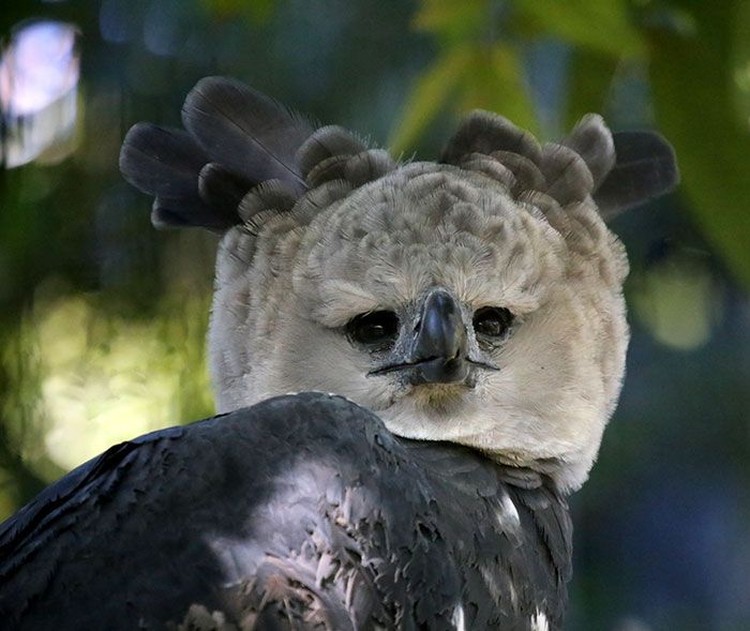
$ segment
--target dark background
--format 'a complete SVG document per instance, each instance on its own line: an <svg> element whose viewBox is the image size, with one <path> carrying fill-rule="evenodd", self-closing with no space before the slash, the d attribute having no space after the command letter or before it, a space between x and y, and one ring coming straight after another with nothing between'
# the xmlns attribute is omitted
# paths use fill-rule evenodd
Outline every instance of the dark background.
<svg viewBox="0 0 750 631"><path fill-rule="evenodd" d="M340 123L399 153L433 159L460 112L476 106L496 110L547 139L561 136L585 111L601 111L614 129L657 128L675 144L684 182L675 194L615 219L612 226L627 244L633 268L627 286L633 335L622 402L605 435L600 458L587 485L573 497L576 543L569 630L750 629L750 209L750 4L745 0L706 2L674 1L440 0L368 2L364 0L123 0L35 2L3 2L0 14L3 55L0 67L1 144L0 193L0 519L9 515L53 479L114 443L155 428L200 418L213 412L204 363L204 338L211 288L216 237L198 232L158 233L149 226L149 201L122 182L117 169L119 145L129 126L140 119L178 125L181 101L197 79L208 74L232 75L325 123Z"/></svg>

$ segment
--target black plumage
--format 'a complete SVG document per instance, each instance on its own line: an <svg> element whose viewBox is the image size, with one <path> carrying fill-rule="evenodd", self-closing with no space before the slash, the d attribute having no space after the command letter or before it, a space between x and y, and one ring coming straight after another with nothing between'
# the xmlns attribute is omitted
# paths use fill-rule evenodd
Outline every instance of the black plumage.
<svg viewBox="0 0 750 631"><path fill-rule="evenodd" d="M291 629L296 628L529 629L544 616L552 629L560 626L570 571L571 528L566 501L546 477L530 471L503 467L466 448L450 444L410 441L394 437L376 416L339 396L307 393L274 398L248 408L183 427L159 431L116 446L62 478L0 528L0 617L6 629L158 629L183 623L189 628Z"/></svg>

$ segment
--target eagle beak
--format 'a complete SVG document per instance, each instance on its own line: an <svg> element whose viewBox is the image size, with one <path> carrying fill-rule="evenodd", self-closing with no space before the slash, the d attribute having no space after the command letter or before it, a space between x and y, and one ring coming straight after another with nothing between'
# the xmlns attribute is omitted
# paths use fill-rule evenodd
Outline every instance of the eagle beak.
<svg viewBox="0 0 750 631"><path fill-rule="evenodd" d="M454 384L461 383L473 387L474 379L471 375L478 369L496 371L500 369L476 350L473 358L470 349L467 328L463 320L461 306L452 293L441 287L435 287L427 294L415 319L412 330L404 333L405 343L395 357L386 363L368 372L368 377L398 372L410 385L433 384Z"/></svg>
<svg viewBox="0 0 750 631"><path fill-rule="evenodd" d="M409 367L409 381L414 385L433 383L454 383L463 382L469 374L467 331L462 318L460 306L452 294L442 288L434 288L425 298L421 311L415 323L413 341L406 363Z"/></svg>

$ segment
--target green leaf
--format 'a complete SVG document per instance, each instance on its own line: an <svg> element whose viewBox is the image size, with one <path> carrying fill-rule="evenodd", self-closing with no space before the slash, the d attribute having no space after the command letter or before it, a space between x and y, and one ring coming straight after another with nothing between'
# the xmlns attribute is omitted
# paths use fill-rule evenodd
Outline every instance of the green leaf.
<svg viewBox="0 0 750 631"><path fill-rule="evenodd" d="M523 69L515 49L505 44L497 44L491 47L481 46L473 50L471 62L464 77L460 106L464 111L478 108L500 113L517 125L534 133L538 133L538 121L523 76Z"/></svg>
<svg viewBox="0 0 750 631"><path fill-rule="evenodd" d="M431 67L418 79L414 88L407 99L403 116L392 133L389 142L392 151L397 154L413 145L415 140L443 108L467 70L472 60L471 50L466 47L454 47L443 53Z"/></svg>
<svg viewBox="0 0 750 631"><path fill-rule="evenodd" d="M515 0L517 28L521 31L534 31L538 34L557 37L572 44L618 56L639 56L645 52L643 39L638 29L632 24L625 0L565 0Z"/></svg>
<svg viewBox="0 0 750 631"><path fill-rule="evenodd" d="M469 36L480 31L486 22L486 18L489 8L489 0L466 0L459 2L452 0L422 0L420 7L414 18L413 25L418 30L432 32L445 38L455 40L464 40Z"/></svg>
<svg viewBox="0 0 750 631"><path fill-rule="evenodd" d="M618 63L615 58L590 49L576 48L573 52L570 64L570 77L567 89L567 103L564 129L570 129L587 113L594 112L603 113Z"/></svg>
<svg viewBox="0 0 750 631"><path fill-rule="evenodd" d="M636 275L631 283L632 291L629 297L636 313L656 340L668 346L684 350L694 349L708 342L715 324L721 321L722 303L719 288L707 262L686 252L680 252L664 261L652 266Z"/></svg>
<svg viewBox="0 0 750 631"><path fill-rule="evenodd" d="M682 175L682 189L692 202L691 207L697 221L710 241L745 285L750 287L750 175L748 167L750 152L750 130L747 123L741 124L735 112L732 57L729 50L736 18L735 5L731 3L694 3L683 0L684 7L693 14L700 36L689 37L679 33L653 30L650 36L653 53L650 66L655 107L660 127L674 146Z"/></svg>
<svg viewBox="0 0 750 631"><path fill-rule="evenodd" d="M733 80L735 107L737 115L741 121L750 124L750 2L744 2L739 5L734 27L733 44Z"/></svg>
<svg viewBox="0 0 750 631"><path fill-rule="evenodd" d="M438 59L435 65L420 78L405 107L405 114L393 134L389 144L394 152L405 151L448 104L450 99L455 93L460 111L479 109L500 112L514 123L535 133L539 129L533 106L524 82L522 66L514 49L504 44L489 46L481 45L452 47Z"/></svg>

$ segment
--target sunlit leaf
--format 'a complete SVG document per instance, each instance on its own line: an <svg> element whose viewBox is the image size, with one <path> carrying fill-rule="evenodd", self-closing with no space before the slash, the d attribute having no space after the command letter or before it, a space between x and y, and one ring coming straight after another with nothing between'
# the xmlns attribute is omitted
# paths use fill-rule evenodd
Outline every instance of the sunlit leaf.
<svg viewBox="0 0 750 631"><path fill-rule="evenodd" d="M741 124L750 130L750 2L739 3L736 19L734 22L733 55L731 62L733 66L733 89L736 112Z"/></svg>
<svg viewBox="0 0 750 631"><path fill-rule="evenodd" d="M523 78L523 69L515 49L502 43L488 48L479 47L473 53L471 62L464 77L464 89L461 95L461 109L466 110L478 108L500 113L514 123L535 133L538 127L537 118Z"/></svg>
<svg viewBox="0 0 750 631"><path fill-rule="evenodd" d="M736 14L729 3L702 4L685 2L685 7L691 6L701 37L689 37L660 30L651 32L651 42L654 52L650 66L655 105L660 126L675 148L682 175L682 189L692 201L691 207L703 231L742 281L750 287L750 173L747 166L750 153L750 133L747 125L741 125L735 116L732 90L733 72L729 50Z"/></svg>
<svg viewBox="0 0 750 631"><path fill-rule="evenodd" d="M591 112L603 113L617 67L617 60L611 56L605 55L595 51L578 48L573 51L570 66L570 76L567 93L566 123L565 128L570 129L577 123L584 114Z"/></svg>
<svg viewBox="0 0 750 631"><path fill-rule="evenodd" d="M516 51L509 46L498 44L493 46L453 47L419 80L406 106L406 113L393 135L390 145L396 153L408 148L438 114L448 106L452 95L456 94L459 111L484 109L501 113L516 124L535 132L538 124L523 76L523 70Z"/></svg>
<svg viewBox="0 0 750 631"><path fill-rule="evenodd" d="M485 25L490 4L488 0L466 0L462 2L455 2L455 0L422 0L421 5L414 18L413 24L415 28L419 30L432 32L447 38L465 38L468 34L477 33Z"/></svg>
<svg viewBox="0 0 750 631"><path fill-rule="evenodd" d="M404 109L405 113L398 123L389 140L389 145L395 154L413 145L415 140L444 107L461 79L469 69L472 59L472 51L467 47L457 47L450 49L437 59L436 63L420 77L406 102Z"/></svg>
<svg viewBox="0 0 750 631"><path fill-rule="evenodd" d="M22 325L24 334L3 359L5 363L34 358L36 368L11 373L14 393L39 390L38 397L26 397L37 405L26 414L26 423L43 435L43 441L29 439L22 434L30 428L21 425L15 433L21 452L30 464L38 466L47 458L64 470L70 469L115 443L156 428L174 424L180 420L208 416L213 410L204 358L207 296L182 297L178 306L165 297L160 316L150 320L138 321L110 314L100 306L98 297L78 296L56 298L49 305L43 300L26 316Z"/></svg>
<svg viewBox="0 0 750 631"><path fill-rule="evenodd" d="M641 34L632 23L624 0L568 0L564 2L557 0L515 0L516 18L520 30L558 37L572 44L593 49L617 56L632 56L644 53L644 45Z"/></svg>
<svg viewBox="0 0 750 631"><path fill-rule="evenodd" d="M634 290L631 297L635 312L656 340L668 346L683 350L695 349L709 340L713 328L720 320L722 302L717 284L708 266L699 258L681 254L659 263L644 271L634 279Z"/></svg>

